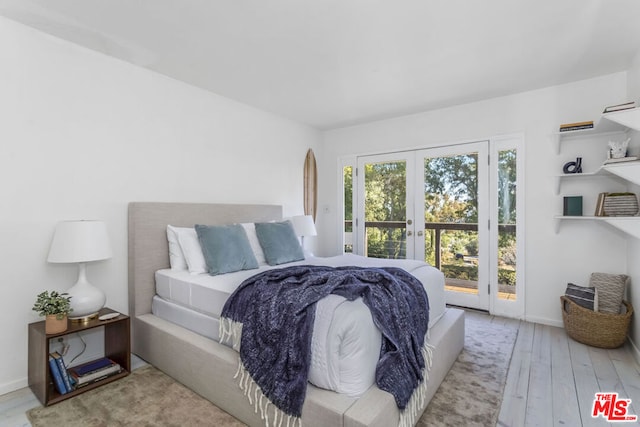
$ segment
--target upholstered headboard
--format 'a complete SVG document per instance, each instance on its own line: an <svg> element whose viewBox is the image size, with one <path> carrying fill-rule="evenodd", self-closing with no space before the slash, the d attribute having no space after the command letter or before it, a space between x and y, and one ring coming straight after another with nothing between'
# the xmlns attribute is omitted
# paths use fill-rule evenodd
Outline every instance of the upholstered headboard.
<svg viewBox="0 0 640 427"><path fill-rule="evenodd" d="M211 225L278 220L282 218L282 207L277 205L210 204L184 203L130 202L128 210L128 281L129 315L133 317L151 312L151 305L155 290L154 274L156 270L169 267L169 260L166 228L167 224L190 227L197 223Z"/></svg>

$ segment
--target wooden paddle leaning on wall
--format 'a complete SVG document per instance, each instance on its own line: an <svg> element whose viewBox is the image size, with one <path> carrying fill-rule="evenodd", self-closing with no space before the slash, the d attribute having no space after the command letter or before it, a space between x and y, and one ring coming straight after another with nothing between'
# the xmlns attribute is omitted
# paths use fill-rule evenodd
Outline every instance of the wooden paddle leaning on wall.
<svg viewBox="0 0 640 427"><path fill-rule="evenodd" d="M313 216L314 223L316 219L317 205L317 172L315 156L311 148L307 152L304 165L304 214Z"/></svg>

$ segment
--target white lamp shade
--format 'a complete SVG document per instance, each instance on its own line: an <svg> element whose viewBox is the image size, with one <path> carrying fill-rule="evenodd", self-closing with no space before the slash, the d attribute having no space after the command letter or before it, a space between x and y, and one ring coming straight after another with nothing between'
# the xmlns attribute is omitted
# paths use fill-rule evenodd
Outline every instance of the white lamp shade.
<svg viewBox="0 0 640 427"><path fill-rule="evenodd" d="M55 263L77 263L95 261L107 259L112 257L112 252L105 223L101 221L82 220L80 221L65 221L61 222L57 225L51 245L48 257L48 262Z"/></svg>
<svg viewBox="0 0 640 427"><path fill-rule="evenodd" d="M52 263L79 263L79 273L77 282L67 292L71 298L70 303L72 310L69 319L88 319L96 316L98 312L104 305L106 299L104 293L89 282L86 276L86 263L111 258L112 252L105 223L101 221L67 221L61 222L57 225L51 245L48 257L48 261Z"/></svg>
<svg viewBox="0 0 640 427"><path fill-rule="evenodd" d="M299 215L291 218L292 224L295 232L297 236L316 236L317 232L311 215Z"/></svg>

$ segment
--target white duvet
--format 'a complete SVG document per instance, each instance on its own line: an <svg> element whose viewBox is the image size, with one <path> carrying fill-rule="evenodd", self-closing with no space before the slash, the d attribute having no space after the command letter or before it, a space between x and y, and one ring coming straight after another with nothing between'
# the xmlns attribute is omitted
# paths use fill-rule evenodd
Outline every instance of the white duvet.
<svg viewBox="0 0 640 427"><path fill-rule="evenodd" d="M316 309L316 317L313 332L309 381L316 386L358 398L375 383L375 370L381 346L381 334L375 325L368 309L361 299L350 301L336 295L331 295L318 302ZM243 280L257 273L275 267L261 267L261 270L251 270L217 276L203 274L195 276L169 270L161 270L156 273L156 288L158 296L164 300L184 308L195 310L199 316L205 315L217 319L227 298ZM444 277L440 271L420 261L375 259L349 254L327 258L312 258L282 266L306 264L317 265L374 267L393 266L405 269L419 279L425 287L430 301L430 327L444 314Z"/></svg>

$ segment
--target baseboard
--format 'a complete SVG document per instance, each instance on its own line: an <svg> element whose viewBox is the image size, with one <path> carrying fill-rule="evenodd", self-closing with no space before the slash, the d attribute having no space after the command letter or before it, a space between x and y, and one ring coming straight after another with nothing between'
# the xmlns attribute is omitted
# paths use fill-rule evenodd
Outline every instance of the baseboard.
<svg viewBox="0 0 640 427"><path fill-rule="evenodd" d="M525 316L525 321L533 323L536 323L551 326L557 327L564 328L564 325L562 320L560 318L560 320L545 318L534 316Z"/></svg>
<svg viewBox="0 0 640 427"><path fill-rule="evenodd" d="M28 382L26 377L22 378L14 381L2 384L0 384L0 395L3 395L20 389L24 388L28 386Z"/></svg>
<svg viewBox="0 0 640 427"><path fill-rule="evenodd" d="M640 364L640 350L638 347L628 335L629 348L636 362L636 363Z"/></svg>

